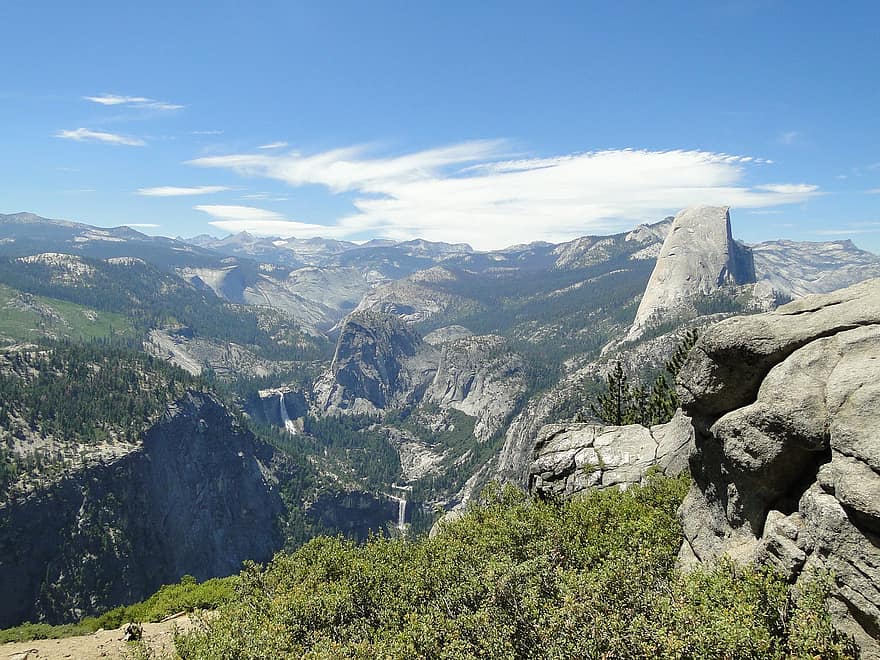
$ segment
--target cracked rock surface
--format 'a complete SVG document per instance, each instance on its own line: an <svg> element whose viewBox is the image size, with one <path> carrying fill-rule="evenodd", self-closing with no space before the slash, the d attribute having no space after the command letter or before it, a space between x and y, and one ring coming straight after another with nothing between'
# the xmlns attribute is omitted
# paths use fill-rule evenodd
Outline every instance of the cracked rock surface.
<svg viewBox="0 0 880 660"><path fill-rule="evenodd" d="M680 558L685 564L711 560L725 554L741 561L759 561L772 564L793 581L807 578L815 569L832 571L835 581L832 605L839 626L856 637L865 658L880 658L880 382L880 280L873 279L830 294L805 297L770 313L725 320L709 329L698 342L679 376L679 392L685 413L692 418L695 433L690 465L695 482L680 510L686 539Z"/></svg>
<svg viewBox="0 0 880 660"><path fill-rule="evenodd" d="M639 425L611 426L577 423L545 425L539 432L529 476L529 485L532 493L546 497L569 497L588 488L627 487L641 482L649 469L656 465L668 474L679 474L687 468L687 458L693 433L689 420L679 410L670 422L648 428Z"/></svg>

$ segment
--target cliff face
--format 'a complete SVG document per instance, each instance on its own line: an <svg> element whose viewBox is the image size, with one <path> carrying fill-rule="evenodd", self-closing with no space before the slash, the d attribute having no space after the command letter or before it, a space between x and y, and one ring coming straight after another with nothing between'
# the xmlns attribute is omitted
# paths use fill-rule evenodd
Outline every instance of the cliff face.
<svg viewBox="0 0 880 660"><path fill-rule="evenodd" d="M729 319L712 327L701 337L680 373L679 390L685 412L694 419L695 449L690 461L694 484L681 509L686 541L681 553L684 563L708 561L725 554L741 560L770 563L794 581L817 570L830 570L836 578L831 600L840 626L857 638L865 657L880 657L880 422L880 280L873 279L831 294L806 297L767 314Z"/></svg>
<svg viewBox="0 0 880 660"><path fill-rule="evenodd" d="M436 403L442 408L452 407L476 419L474 433L475 440L485 441L498 431L516 406L518 399L526 390L526 367L521 357L511 351L505 339L495 334L457 339L443 344L442 352L435 376L425 395L425 400Z"/></svg>
<svg viewBox="0 0 880 660"><path fill-rule="evenodd" d="M433 376L436 369L436 351L394 315L363 311L351 315L343 325L329 372L316 385L316 400L322 410L348 410L352 412L371 413L401 404L417 390L424 387Z"/></svg>
<svg viewBox="0 0 880 660"><path fill-rule="evenodd" d="M243 560L266 561L283 543L276 523L284 508L278 491L269 474L275 451L238 426L225 408L209 394L191 393L168 409L162 420L147 431L142 442L125 455L75 471L58 481L0 507L0 576L4 597L0 601L0 627L15 625L25 620L62 622L142 599L188 573L200 580L238 572Z"/></svg>
<svg viewBox="0 0 880 660"><path fill-rule="evenodd" d="M732 238L728 208L703 206L685 209L675 216L669 233L664 242L632 326L634 334L661 314L686 310L697 296L710 294L725 286L747 284L755 281L755 270L751 250Z"/></svg>

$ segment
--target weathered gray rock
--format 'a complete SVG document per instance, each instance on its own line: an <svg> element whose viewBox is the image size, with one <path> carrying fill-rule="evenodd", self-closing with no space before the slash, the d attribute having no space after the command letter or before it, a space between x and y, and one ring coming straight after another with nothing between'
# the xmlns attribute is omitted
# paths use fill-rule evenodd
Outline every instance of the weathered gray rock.
<svg viewBox="0 0 880 660"><path fill-rule="evenodd" d="M330 369L315 385L316 402L321 410L360 413L374 413L403 404L417 396L432 379L437 368L438 354L434 347L423 342L421 338L395 315L366 311L360 311L349 316L343 325Z"/></svg>
<svg viewBox="0 0 880 660"><path fill-rule="evenodd" d="M862 326L880 323L880 298L876 297L877 280L871 280L829 294L809 296L780 307L773 313L727 319L712 327L701 339L679 381L681 397L685 406L694 416L712 418L739 407L753 399L761 382L772 367L781 362L797 349L817 339Z"/></svg>
<svg viewBox="0 0 880 660"><path fill-rule="evenodd" d="M425 400L438 404L441 408L452 407L476 419L474 437L479 441L485 441L498 431L514 409L518 400L526 391L526 368L522 357L512 351L504 338L496 335L485 335L462 338L445 343L434 379L425 394Z"/></svg>
<svg viewBox="0 0 880 660"><path fill-rule="evenodd" d="M794 298L817 293L829 293L870 278L880 277L880 256L857 248L850 240L825 242L798 242L787 240L776 240L750 246L754 256L757 289L773 291Z"/></svg>
<svg viewBox="0 0 880 660"><path fill-rule="evenodd" d="M743 561L769 562L793 580L806 579L814 569L832 570L835 576L834 609L840 626L855 636L867 658L880 656L880 430L880 280L870 280L833 294L810 296L767 314L730 319L713 326L702 336L680 373L679 394L695 428L694 451L689 462L695 483L680 509L686 540L681 556L684 563L711 560L724 554Z"/></svg>
<svg viewBox="0 0 880 660"><path fill-rule="evenodd" d="M588 488L626 487L641 483L649 469L656 466L668 474L677 475L687 469L687 459L693 437L693 431L688 418L678 411L670 422L648 428L638 425L610 426L576 423L547 425L539 432L529 476L529 488L532 493L546 497L569 497Z"/></svg>
<svg viewBox="0 0 880 660"><path fill-rule="evenodd" d="M754 265L751 250L732 239L728 209L724 207L699 206L686 209L677 214L662 248L633 323L631 335L635 336L646 326L663 314L678 313L692 308L694 299L701 295L709 295L726 286L747 284L755 281Z"/></svg>

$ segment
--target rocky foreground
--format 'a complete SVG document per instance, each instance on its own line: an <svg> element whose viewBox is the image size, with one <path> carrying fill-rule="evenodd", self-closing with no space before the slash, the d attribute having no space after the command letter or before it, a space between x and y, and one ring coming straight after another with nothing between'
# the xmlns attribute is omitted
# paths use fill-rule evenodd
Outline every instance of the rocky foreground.
<svg viewBox="0 0 880 660"><path fill-rule="evenodd" d="M137 657L136 653L141 649L144 656L160 658L173 657L175 631L188 631L193 625L188 615L179 615L162 622L142 624L142 636L140 642L126 641L126 626L110 630L100 630L92 634L59 639L37 640L7 643L0 646L0 657L16 660L121 660L127 658Z"/></svg>
<svg viewBox="0 0 880 660"><path fill-rule="evenodd" d="M678 387L683 409L672 422L647 429L638 426L610 427L585 424L549 425L540 431L530 472L530 489L537 495L566 498L588 488L621 487L641 482L652 465L677 474L687 458L694 483L679 512L686 538L679 557L682 566L694 566L726 556L738 561L771 564L793 583L808 580L818 572L830 572L834 579L831 606L838 627L855 638L865 658L880 658L880 364L880 279L873 279L830 294L809 296L768 313L727 319L705 331L680 372Z"/></svg>
<svg viewBox="0 0 880 660"><path fill-rule="evenodd" d="M816 570L832 570L836 581L833 604L841 626L856 637L868 658L880 656L880 429L880 280L871 280L831 294L807 297L767 314L729 319L712 327L699 341L682 371L679 386L685 412L693 419L696 446L689 462L695 482L680 511L687 540L681 554L683 562L709 561L725 553L738 559L768 561L796 581Z"/></svg>

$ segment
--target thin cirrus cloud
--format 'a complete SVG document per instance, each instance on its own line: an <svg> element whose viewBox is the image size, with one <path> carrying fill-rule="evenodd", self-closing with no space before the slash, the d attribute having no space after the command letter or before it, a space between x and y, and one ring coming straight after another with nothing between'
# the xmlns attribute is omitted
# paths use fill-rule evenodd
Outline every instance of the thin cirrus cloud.
<svg viewBox="0 0 880 660"><path fill-rule="evenodd" d="M816 235L831 236L839 236L856 235L880 233L880 221L870 221L866 222L853 222L841 227L816 230L810 232Z"/></svg>
<svg viewBox="0 0 880 660"><path fill-rule="evenodd" d="M345 231L337 227L306 223L286 219L282 214L272 211L255 207L236 205L197 205L193 209L206 213L214 219L208 223L213 226L230 233L237 233L241 231L247 231L251 233L265 235L295 236L303 238L324 237L340 235Z"/></svg>
<svg viewBox="0 0 880 660"><path fill-rule="evenodd" d="M223 186L197 186L189 187L167 186L161 186L157 187L140 188L135 193L142 196L165 197L191 196L212 194L226 191L230 188Z"/></svg>
<svg viewBox="0 0 880 660"><path fill-rule="evenodd" d="M106 106L118 106L163 111L170 111L182 109L184 105L170 103L145 97L107 94L95 96L85 96L84 99L94 103Z"/></svg>
<svg viewBox="0 0 880 660"><path fill-rule="evenodd" d="M257 148L263 150L271 150L283 148L288 146L288 143L284 141L278 141L258 146Z"/></svg>
<svg viewBox="0 0 880 660"><path fill-rule="evenodd" d="M295 152L279 154L249 153L204 157L188 161L193 166L230 170L242 176L277 180L292 186L322 185L331 195L350 194L354 210L338 219L324 234L356 238L378 236L401 240L417 237L445 241L467 241L480 250L538 240L559 241L591 233L599 234L625 230L637 222L655 221L688 205L709 204L758 209L803 202L821 194L817 186L804 183L765 183L748 186L744 181L772 162L758 158L693 150L652 151L629 149L606 150L547 157L511 158L507 142L482 140L387 157L371 157L365 147L355 146L306 155ZM258 233L264 229L246 217L226 218L227 226Z"/></svg>
<svg viewBox="0 0 880 660"><path fill-rule="evenodd" d="M116 145L133 146L145 146L146 142L140 138L128 136L102 131L96 131L85 128L78 128L71 130L61 130L56 133L56 137L69 140L99 142Z"/></svg>

